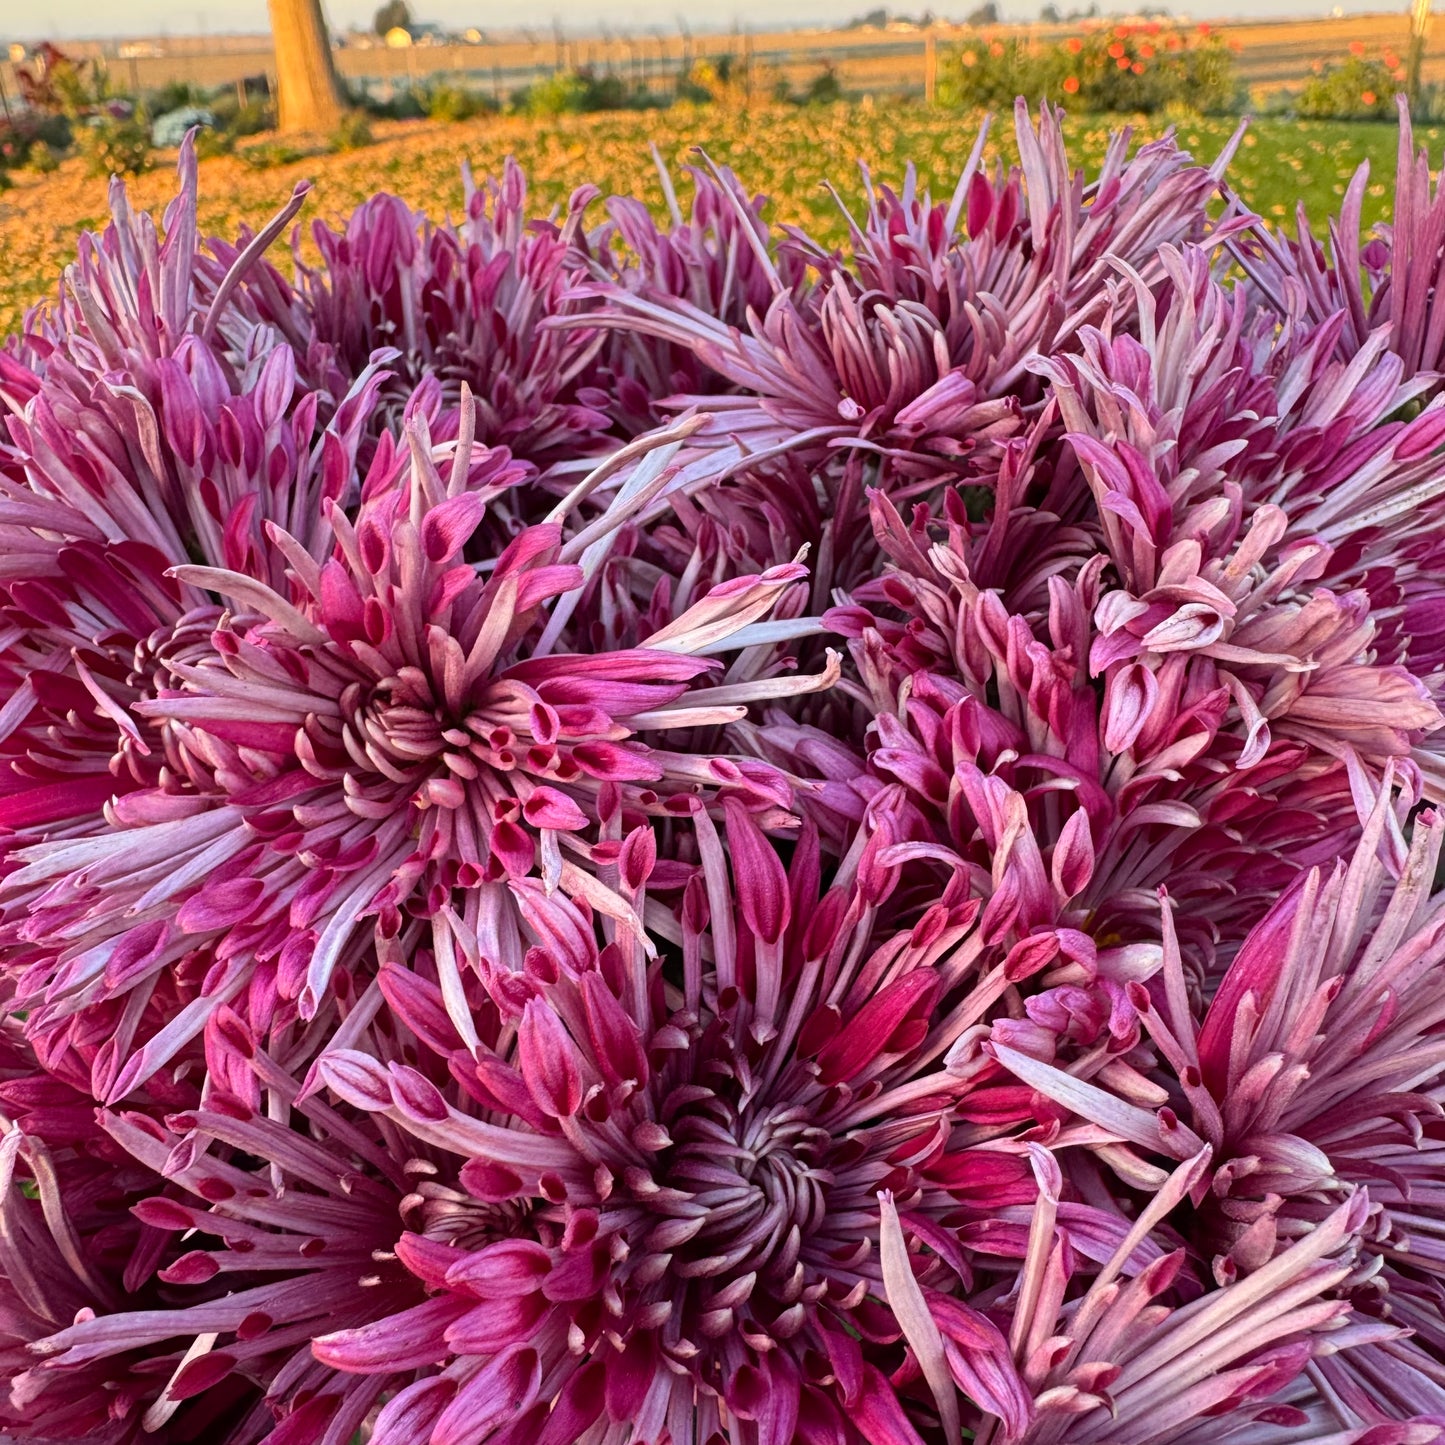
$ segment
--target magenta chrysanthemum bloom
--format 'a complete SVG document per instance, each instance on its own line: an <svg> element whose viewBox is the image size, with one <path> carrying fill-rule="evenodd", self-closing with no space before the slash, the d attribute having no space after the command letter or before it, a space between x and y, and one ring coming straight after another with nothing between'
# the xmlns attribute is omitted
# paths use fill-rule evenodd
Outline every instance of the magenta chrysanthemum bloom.
<svg viewBox="0 0 1445 1445"><path fill-rule="evenodd" d="M670 175L653 147L653 156L667 203L669 225L661 228L640 199L616 196L606 199L608 223L588 239L595 270L642 298L666 304L680 302L702 314L734 327L745 327L749 313L765 312L779 282L791 290L803 283L805 267L795 250L776 251L776 239L762 215L764 197L750 197L728 167L684 168L695 190L689 213L684 216ZM642 432L668 420L658 405L673 396L728 389L726 380L705 365L692 346L667 345L646 334L613 330L598 359L593 382L609 393L609 410L632 431Z"/></svg>
<svg viewBox="0 0 1445 1445"><path fill-rule="evenodd" d="M1360 1263L1337 1288L1360 1346L1313 1367L1317 1388L1365 1424L1399 1418L1398 1411L1445 1416L1445 1386L1437 1360L1445 1350L1438 1305L1445 1262L1438 1239L1445 1197L1440 1188L1440 1109L1445 1053L1437 1036L1439 969L1445 954L1440 897L1430 895L1441 846L1439 819L1432 810L1419 814L1407 853L1387 799L1383 797L1351 861L1305 874L1251 934L1200 1019L1189 1009L1189 991L1166 905L1163 968L1157 980L1130 990L1155 1054L1139 1089L1122 1099L1092 1080L1087 1066L1064 1073L1055 1064L1004 1047L994 1053L1038 1093L1106 1130L1140 1141L1158 1127L1149 1106L1176 1109L1213 1148L1207 1191L1179 1226L1193 1245L1212 1256L1211 1272L1224 1285L1261 1269L1298 1239L1311 1237L1342 1197L1371 1201L1361 1220Z"/></svg>
<svg viewBox="0 0 1445 1445"><path fill-rule="evenodd" d="M395 1254L419 1164L391 1162L385 1143L317 1098L299 1099L299 1085L255 1043L237 1016L224 1008L210 1021L208 1047L218 1064L217 1085L204 1108L168 1117L167 1128L145 1114L99 1114L59 1088L23 1077L23 1043L4 1059L18 1075L0 1085L7 1109L22 1111L0 1145L0 1161L33 1184L33 1202L8 1184L0 1251L15 1298L4 1301L2 1345L11 1390L0 1420L14 1437L137 1445L145 1440L280 1445L347 1439L375 1412L381 1391L409 1382L413 1368L398 1358L392 1377L341 1382L311 1354L312 1336L423 1302L422 1289ZM256 1112L262 1092L302 1120L303 1132Z"/></svg>
<svg viewBox="0 0 1445 1445"><path fill-rule="evenodd" d="M314 1075L337 1105L297 1085L227 1009L212 1018L212 1101L157 1125L140 1115L105 1116L106 1132L173 1187L134 1206L137 1219L162 1234L170 1307L133 1313L112 1305L34 1342L34 1377L52 1392L149 1348L158 1385L130 1412L171 1410L180 1426L216 1392L267 1379L275 1444L341 1439L371 1420L377 1442L589 1445L621 1436L706 1439L719 1428L746 1444L916 1442L914 1421L1000 1418L1013 1435L1027 1428L1031 1409L1000 1330L959 1297L971 1267L941 1221L1018 1195L1008 1156L948 1147L947 1111L971 1086L942 1062L975 1010L947 1007L978 909L955 887L910 930L880 937L864 879L877 870L864 849L824 893L816 838L804 835L788 871L742 805L730 803L724 838L699 814L702 867L689 869L680 901L658 911L679 880L660 874L647 827L624 839L616 863L623 901L676 940L678 972L671 980L628 933L604 944L607 917L520 883L536 945L523 971L464 982L471 1046L455 1025L443 974L429 953L384 966L377 982L391 1012L385 1026L363 1005L343 1027L348 1047L323 1054ZM923 1393L900 1391L870 1356L914 1346L933 1364L946 1368ZM937 1257L910 1254L904 1233L939 1250Z"/></svg>
<svg viewBox="0 0 1445 1445"><path fill-rule="evenodd" d="M243 232L237 244L212 239L203 250L197 221L198 171L192 137L185 138L178 160L179 189L163 216L163 236L150 215L133 210L122 180L113 176L109 193L110 222L100 236L82 232L76 261L67 268L55 302L31 314L15 355L26 369L43 374L57 355L98 380L104 373L128 370L141 391L153 399L146 366L173 353L185 337L200 337L222 362L264 355L276 338L261 317L289 293L282 278L262 258L301 208L310 187L304 181L260 233ZM32 391L8 364L0 374L26 398ZM284 339L304 353L304 338L287 324Z"/></svg>
<svg viewBox="0 0 1445 1445"><path fill-rule="evenodd" d="M1008 446L989 514L976 521L967 494L950 493L937 523L920 511L908 526L885 496L874 496L875 529L891 566L856 594L873 609L839 608L827 620L849 635L874 718L868 730L874 771L905 784L930 826L900 820L900 835L943 842L992 872L991 887L1027 926L1064 917L1125 941L1154 937L1152 889L1165 881L1180 900L1195 963L1231 953L1290 874L1345 847L1392 764L1412 800L1435 782L1430 747L1442 717L1424 676L1411 673L1409 645L1381 637L1369 587L1392 540L1407 544L1420 523L1412 513L1445 414L1433 403L1408 423L1386 421L1414 391L1399 385L1399 363L1381 365L1369 388L1346 389L1340 364L1323 359L1320 388L1301 390L1312 355L1255 358L1241 333L1244 311L1210 280L1202 254L1165 251L1158 261L1173 281L1165 306L1140 288L1143 340L1081 331L1081 353L1045 366L1065 430L1057 439L1048 407L1028 437Z"/></svg>
<svg viewBox="0 0 1445 1445"><path fill-rule="evenodd" d="M1328 255L1315 235L1302 205L1297 209L1294 238L1257 226L1229 244L1232 253L1264 301L1281 317L1314 326L1330 325L1330 345L1340 360L1348 362L1375 332L1388 325L1389 349L1400 358L1405 376L1434 380L1445 361L1445 323L1439 321L1433 283L1440 261L1445 204L1437 182L1433 194L1430 160L1423 147L1416 151L1409 107L1404 95L1397 98L1399 136L1391 222L1377 225L1374 236L1362 245L1362 212L1370 175L1369 162L1362 162L1346 189L1338 217L1330 219Z"/></svg>
<svg viewBox="0 0 1445 1445"><path fill-rule="evenodd" d="M767 310L757 308L745 331L729 318L652 288L603 291L609 308L594 320L694 350L701 361L732 384L734 395L678 398L715 418L718 444L752 466L775 454L795 453L819 464L835 449L860 449L880 457L888 476L945 476L970 464L972 454L1016 430L1018 404L1031 358L1067 347L1074 331L1107 307L1116 261L1133 262L1155 276L1160 245L1197 238L1203 231L1203 203L1217 188L1218 172L1196 168L1172 142L1154 143L1127 160L1128 134L1119 136L1092 188L1075 187L1056 112L1044 106L1036 132L1021 101L1016 119L1023 168L990 184L981 169L983 132L947 209L908 187L903 200L871 201L865 224L852 223L856 272L819 248L812 248L819 279L805 290L774 268Z"/></svg>
<svg viewBox="0 0 1445 1445"><path fill-rule="evenodd" d="M1325 1361L1348 1361L1371 1335L1391 1334L1350 1325L1348 1303L1334 1294L1358 1270L1359 1233L1369 1209L1364 1192L1323 1213L1317 1225L1252 1277L1181 1301L1170 1300L1186 1258L1183 1248L1160 1254L1141 1269L1136 1263L1139 1243L1198 1188L1210 1162L1207 1148L1164 1179L1126 1237L1081 1290L1071 1291L1077 1260L1060 1201L1064 1178L1058 1159L1038 1149L1039 1200L1013 1305L1011 1335L1034 1406L1031 1425L1021 1434L985 1430L976 1438L1025 1445L1196 1445L1221 1439L1267 1445L1306 1440L1342 1445L1428 1445L1441 1437L1440 1423L1421 1420L1417 1425L1339 1430L1326 1412L1310 1407L1309 1377Z"/></svg>
<svg viewBox="0 0 1445 1445"><path fill-rule="evenodd" d="M396 197L380 193L357 208L340 234L317 221L313 229L323 266L314 270L297 258L298 284L292 309L348 380L364 371L379 346L396 350L395 379L384 396L385 415L399 417L413 388L424 382L439 386L450 407L457 404L459 386L468 385L477 402L477 438L540 466L597 451L611 425L609 415L597 405L606 395L587 388L589 362L599 343L585 331L554 329L543 323L576 309L565 299L570 272L584 264L578 241L584 208L599 194L593 186L578 189L560 226L528 216L525 178L513 162L497 184L478 188L464 165L466 218L459 227L435 226Z"/></svg>
<svg viewBox="0 0 1445 1445"><path fill-rule="evenodd" d="M0 652L6 699L0 713L0 827L21 833L95 816L111 796L155 780L166 761L155 737L128 708L208 626L213 600L164 576L167 566L197 558L242 568L252 563L269 520L293 525L309 543L323 501L353 490L356 451L377 382L373 368L349 394L321 395L298 384L294 356L248 304L245 284L265 273L260 256L301 204L304 186L261 235L239 249L213 244L218 260L198 249L195 157L188 143L181 151L181 190L167 211L164 243L150 218L133 213L118 182L111 190L112 221L101 238L85 237L58 306L25 337L27 365L5 364L0 417L0 585L6 622Z"/></svg>
<svg viewBox="0 0 1445 1445"><path fill-rule="evenodd" d="M571 538L553 521L490 541L501 501L526 473L500 451L477 461L465 432L443 481L420 417L411 423L412 461L392 477L387 447L378 452L354 522L331 500L321 503L325 541L304 540L272 524L259 564L247 570L181 564L168 577L226 598L231 610L210 613L184 656L168 659L165 684L130 708L157 730L170 775L113 803L102 826L20 849L0 895L10 912L18 996L35 1037L73 1030L95 1006L109 1022L119 998L131 996L92 1074L98 1096L121 1098L195 1038L215 1007L245 995L248 1016L262 1034L296 1015L310 1021L325 1004L337 965L360 968L374 928L398 950L413 946L411 918L429 919L441 959L514 965L522 957L509 881L533 876L627 920L627 910L599 878L598 827L618 809L686 818L701 797L728 792L779 818L790 797L787 780L766 765L645 745L638 735L736 721L750 702L794 690L791 678L712 688L690 686L720 666L708 654L748 644L747 632L805 572L797 565L720 585L637 648L585 656L555 650L560 599L577 592L634 503L626 497ZM154 1031L141 1028L148 991L180 972L202 987ZM462 557L478 530L485 570ZM672 444L646 463L660 480ZM293 603L262 579L284 575Z"/></svg>
<svg viewBox="0 0 1445 1445"><path fill-rule="evenodd" d="M427 1286L452 1299L451 1316L388 1322L318 1340L317 1356L341 1369L371 1370L397 1340L452 1364L410 1392L432 1427L401 1438L451 1445L493 1393L502 1368L530 1377L515 1438L600 1442L629 1420L638 1439L708 1439L715 1429L759 1445L805 1440L913 1441L912 1413L858 1343L896 1341L920 1285L877 1244L886 1217L904 1249L887 1190L924 1241L941 1241L936 1221L956 1203L939 1183L943 1114L968 1085L942 1066L942 1056L968 1023L968 1009L945 1011L953 955L978 911L953 889L910 934L870 939L867 891L837 884L820 898L817 843L804 837L788 872L745 810L730 804L726 837L735 881L730 885L719 839L700 816L701 862L663 936L675 933L680 973L670 982L625 935L600 952L576 907L534 896L533 919L552 941L521 973L490 982L500 1026L495 1044L459 1055L439 990L414 983L402 1016L427 1036L449 1038L454 1082L352 1051L322 1057L317 1076L353 1107L381 1114L448 1154L474 1209L510 1210L506 1239L472 1252L432 1250L422 1262ZM997 1330L958 1302L941 1319L958 1337L959 1372L981 1406L1022 1427L1028 1411ZM618 867L630 905L650 914L651 838L644 829L625 839ZM946 1251L921 1269L936 1290L956 1294L965 1265ZM924 1412L958 1415L950 1378ZM561 1429L557 1412L578 1410L580 1396L590 1412Z"/></svg>

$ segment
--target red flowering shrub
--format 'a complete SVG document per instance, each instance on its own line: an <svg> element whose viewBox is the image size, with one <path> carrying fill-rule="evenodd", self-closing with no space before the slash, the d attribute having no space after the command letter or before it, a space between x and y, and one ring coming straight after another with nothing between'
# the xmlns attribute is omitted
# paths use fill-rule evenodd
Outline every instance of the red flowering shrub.
<svg viewBox="0 0 1445 1445"><path fill-rule="evenodd" d="M970 43L954 49L940 64L939 96L943 103L965 108L1008 107L1017 94L1036 99L1066 95L1084 111L1153 114L1174 103L1204 112L1227 109L1235 99L1232 53L1223 40L1208 33L1161 32L1123 25L1044 45L1023 38L1006 41L997 57Z"/></svg>
<svg viewBox="0 0 1445 1445"><path fill-rule="evenodd" d="M1342 62L1325 64L1307 80L1295 103L1295 111L1303 119L1386 119L1393 113L1395 95L1405 76L1397 58L1367 58L1361 45L1359 53L1353 53Z"/></svg>

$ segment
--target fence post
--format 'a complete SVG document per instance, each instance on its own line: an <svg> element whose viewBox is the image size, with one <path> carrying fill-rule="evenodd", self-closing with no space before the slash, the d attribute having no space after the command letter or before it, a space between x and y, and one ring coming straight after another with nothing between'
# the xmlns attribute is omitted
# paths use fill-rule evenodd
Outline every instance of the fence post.
<svg viewBox="0 0 1445 1445"><path fill-rule="evenodd" d="M1418 109L1420 94L1422 69L1426 39L1430 18L1430 0L1413 0L1411 15L1411 32L1407 62L1407 78L1406 85L1408 101L1412 114Z"/></svg>
<svg viewBox="0 0 1445 1445"><path fill-rule="evenodd" d="M936 38L930 33L925 36L925 52L924 56L925 70L924 84L926 104L931 107L936 103L937 62Z"/></svg>

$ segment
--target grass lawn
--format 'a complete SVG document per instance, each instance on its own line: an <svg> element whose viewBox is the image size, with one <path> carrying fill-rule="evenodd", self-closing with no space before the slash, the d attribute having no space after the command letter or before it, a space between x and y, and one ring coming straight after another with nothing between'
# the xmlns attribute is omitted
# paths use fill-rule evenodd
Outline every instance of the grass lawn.
<svg viewBox="0 0 1445 1445"><path fill-rule="evenodd" d="M585 181L661 205L661 192L647 149L652 140L675 172L691 161L697 145L739 172L746 184L772 198L771 216L836 241L843 235L838 209L821 183L830 178L848 200L859 194L858 160L867 162L876 181L896 184L911 158L937 198L950 192L975 135L976 118L903 104L732 112L711 108L573 116L545 122L490 117L455 125L419 121L378 126L374 145L342 155L312 154L277 165L275 142L253 142L254 153L205 161L201 167L201 223L205 234L231 235L239 224L264 222L302 175L316 183L305 215L337 220L372 190L388 188L436 217L459 209L462 195L459 164L467 156L479 177L498 168L509 153L524 164L539 205L553 205ZM1315 219L1331 212L1360 161L1372 165L1365 224L1386 219L1398 135L1384 124L1263 120L1251 124L1230 174L1245 200L1271 221L1288 219L1301 199ZM0 333L16 328L28 306L53 292L79 232L104 223L106 187L72 159L47 178L18 173L13 189L0 193ZM1118 119L1071 116L1066 125L1072 159L1092 172ZM1213 159L1235 127L1227 120L1195 119L1177 127L1183 145L1201 159ZM170 159L162 155L156 169L130 183L134 202L159 214L175 185ZM994 123L994 153L1012 157L1011 125ZM1418 135L1436 158L1442 131L1431 128ZM1162 131L1162 121L1138 125L1140 138Z"/></svg>

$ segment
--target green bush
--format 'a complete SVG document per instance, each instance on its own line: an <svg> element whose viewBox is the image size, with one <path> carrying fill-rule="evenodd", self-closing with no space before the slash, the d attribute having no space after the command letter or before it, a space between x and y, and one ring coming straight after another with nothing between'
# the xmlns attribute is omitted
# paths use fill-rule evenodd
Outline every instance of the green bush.
<svg viewBox="0 0 1445 1445"><path fill-rule="evenodd" d="M305 158L308 152L286 142L275 140L254 145L236 151L237 158L252 169L264 170L290 164Z"/></svg>
<svg viewBox="0 0 1445 1445"><path fill-rule="evenodd" d="M715 103L732 106L740 104L746 97L749 87L747 65L730 54L694 60L688 71L679 77L676 84L676 99L697 104Z"/></svg>
<svg viewBox="0 0 1445 1445"><path fill-rule="evenodd" d="M831 104L843 99L843 91L837 72L830 63L810 83L803 98L805 104Z"/></svg>
<svg viewBox="0 0 1445 1445"><path fill-rule="evenodd" d="M1011 108L1015 96L1022 95L1035 102L1044 97L1089 112L1154 113L1183 106L1201 114L1230 109L1237 97L1232 51L1204 25L1191 35L1153 22L1141 25L1120 25L1037 47L1020 38L971 41L957 47L940 64L939 97L943 103L965 108Z"/></svg>
<svg viewBox="0 0 1445 1445"><path fill-rule="evenodd" d="M61 115L42 115L32 111L23 111L11 117L0 116L0 172L32 164L36 146L43 144L53 154L67 150L71 144L72 132L70 122Z"/></svg>
<svg viewBox="0 0 1445 1445"><path fill-rule="evenodd" d="M346 113L328 138L329 147L332 152L341 153L362 149L372 144L374 138L369 119L364 111L353 110Z"/></svg>
<svg viewBox="0 0 1445 1445"><path fill-rule="evenodd" d="M939 60L938 99L943 105L966 109L991 109L1008 115L1018 95L1027 97L1032 104L1041 98L1062 99L1060 84L1066 75L1059 47L1031 48L1024 39L1017 39L966 42L957 47Z"/></svg>
<svg viewBox="0 0 1445 1445"><path fill-rule="evenodd" d="M362 93L357 99L357 103L370 116L377 119L400 120L424 119L427 114L423 94L410 88L396 89L387 100L381 100Z"/></svg>
<svg viewBox="0 0 1445 1445"><path fill-rule="evenodd" d="M421 98L421 103L428 118L437 121L451 123L464 121L492 111L496 108L487 98L460 86L440 83L427 90Z"/></svg>
<svg viewBox="0 0 1445 1445"><path fill-rule="evenodd" d="M243 106L233 89L219 93L209 105L219 131L223 131L235 139L240 139L275 129L275 108L265 100L248 98Z"/></svg>
<svg viewBox="0 0 1445 1445"><path fill-rule="evenodd" d="M49 174L58 170L59 162L53 148L43 139L36 139L32 144L26 158L26 168L38 174Z"/></svg>
<svg viewBox="0 0 1445 1445"><path fill-rule="evenodd" d="M1340 64L1320 64L1301 92L1295 108L1298 117L1312 119L1390 119L1395 114L1394 99L1400 80L1384 59L1370 59L1360 55L1353 55Z"/></svg>
<svg viewBox="0 0 1445 1445"><path fill-rule="evenodd" d="M580 113L586 110L590 89L585 78L577 71L561 70L529 87L525 93L522 107L528 115L534 118L549 118L565 114Z"/></svg>
<svg viewBox="0 0 1445 1445"><path fill-rule="evenodd" d="M209 96L203 88L184 81L173 81L146 96L146 108L154 116L162 116L176 110L190 107L211 108Z"/></svg>
<svg viewBox="0 0 1445 1445"><path fill-rule="evenodd" d="M150 119L143 107L138 107L128 114L117 114L108 110L103 110L78 127L76 134L78 149L85 159L88 171L94 176L138 175L150 167L152 152Z"/></svg>
<svg viewBox="0 0 1445 1445"><path fill-rule="evenodd" d="M513 107L534 118L548 118L565 114L643 108L655 103L650 96L629 90L622 78L612 75L598 75L587 69L557 71L513 97Z"/></svg>

